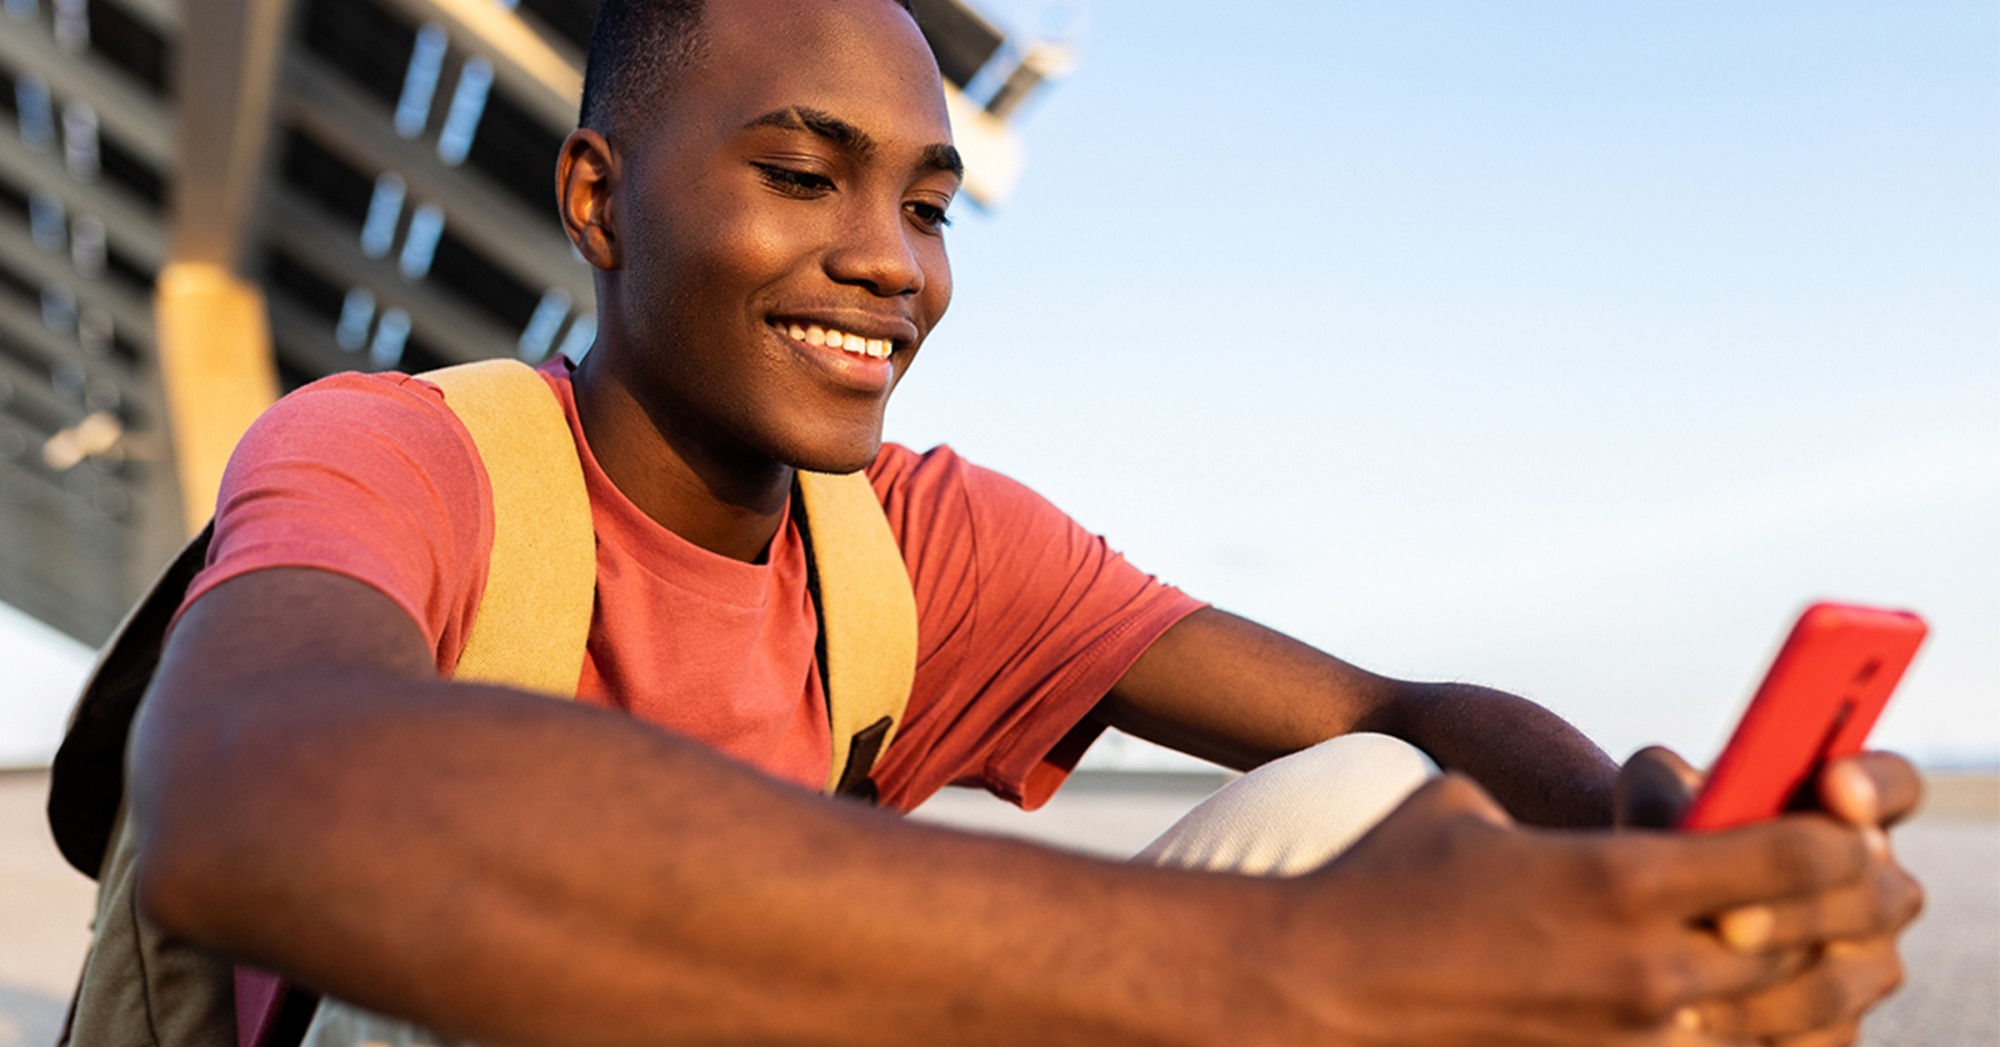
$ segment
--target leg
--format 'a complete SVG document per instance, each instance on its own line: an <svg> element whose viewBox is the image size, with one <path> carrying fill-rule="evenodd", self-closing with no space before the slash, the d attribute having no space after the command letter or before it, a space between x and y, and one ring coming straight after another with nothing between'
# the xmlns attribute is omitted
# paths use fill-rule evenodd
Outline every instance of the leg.
<svg viewBox="0 0 2000 1047"><path fill-rule="evenodd" d="M1381 734L1363 733L1340 736L1263 766L1218 790L1137 855L1133 861L1157 865L1276 876L1298 875L1324 864L1365 832L1440 769L1426 754L1399 740Z"/></svg>

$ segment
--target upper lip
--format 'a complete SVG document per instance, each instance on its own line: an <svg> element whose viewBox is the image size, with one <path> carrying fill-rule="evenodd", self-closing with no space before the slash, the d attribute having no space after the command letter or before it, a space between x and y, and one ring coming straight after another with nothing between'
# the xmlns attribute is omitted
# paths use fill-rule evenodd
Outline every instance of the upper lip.
<svg viewBox="0 0 2000 1047"><path fill-rule="evenodd" d="M814 326L873 339L890 341L899 347L913 344L920 335L916 325L906 317L839 308L791 310L771 313L768 322L780 326L798 325Z"/></svg>

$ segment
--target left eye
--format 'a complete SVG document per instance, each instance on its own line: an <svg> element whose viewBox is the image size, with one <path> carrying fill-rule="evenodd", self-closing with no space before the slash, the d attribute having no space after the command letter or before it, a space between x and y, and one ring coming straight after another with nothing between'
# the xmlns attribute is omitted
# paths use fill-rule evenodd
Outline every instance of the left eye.
<svg viewBox="0 0 2000 1047"><path fill-rule="evenodd" d="M832 180L823 175L770 164L757 163L753 165L766 183L781 191L792 195L805 196L815 195L832 190L834 186Z"/></svg>
<svg viewBox="0 0 2000 1047"><path fill-rule="evenodd" d="M942 229L951 225L951 220L945 208L929 203L915 202L907 205L910 212L921 224L932 229Z"/></svg>

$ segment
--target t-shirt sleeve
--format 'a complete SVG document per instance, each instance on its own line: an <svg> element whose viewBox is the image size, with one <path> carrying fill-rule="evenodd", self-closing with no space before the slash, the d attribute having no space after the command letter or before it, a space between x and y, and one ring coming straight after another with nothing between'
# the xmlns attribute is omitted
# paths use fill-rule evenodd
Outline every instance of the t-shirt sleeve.
<svg viewBox="0 0 2000 1047"><path fill-rule="evenodd" d="M912 575L919 610L919 659L910 708L876 775L884 805L908 810L948 783L978 785L1032 810L1052 795L1102 728L1086 716L1144 651L1172 625L1204 604L1148 575L1029 488L940 448L921 455L891 445L871 473Z"/></svg>
<svg viewBox="0 0 2000 1047"><path fill-rule="evenodd" d="M327 570L371 585L395 602L420 627L443 672L455 663L483 586L492 532L492 510L487 478L465 428L448 409L437 386L408 376L342 374L313 383L279 401L249 429L230 460L219 492L215 534L205 567L190 586L182 611L224 582L255 571L286 566Z"/></svg>

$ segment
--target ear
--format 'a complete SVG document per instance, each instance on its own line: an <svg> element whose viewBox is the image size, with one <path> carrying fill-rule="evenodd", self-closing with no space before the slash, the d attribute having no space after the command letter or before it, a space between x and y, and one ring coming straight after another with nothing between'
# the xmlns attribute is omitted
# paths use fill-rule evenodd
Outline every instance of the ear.
<svg viewBox="0 0 2000 1047"><path fill-rule="evenodd" d="M557 164L557 193L560 218L573 245L588 263L600 270L620 269L621 255L616 228L614 202L619 166L618 155L605 137L594 129L578 128L564 141Z"/></svg>

